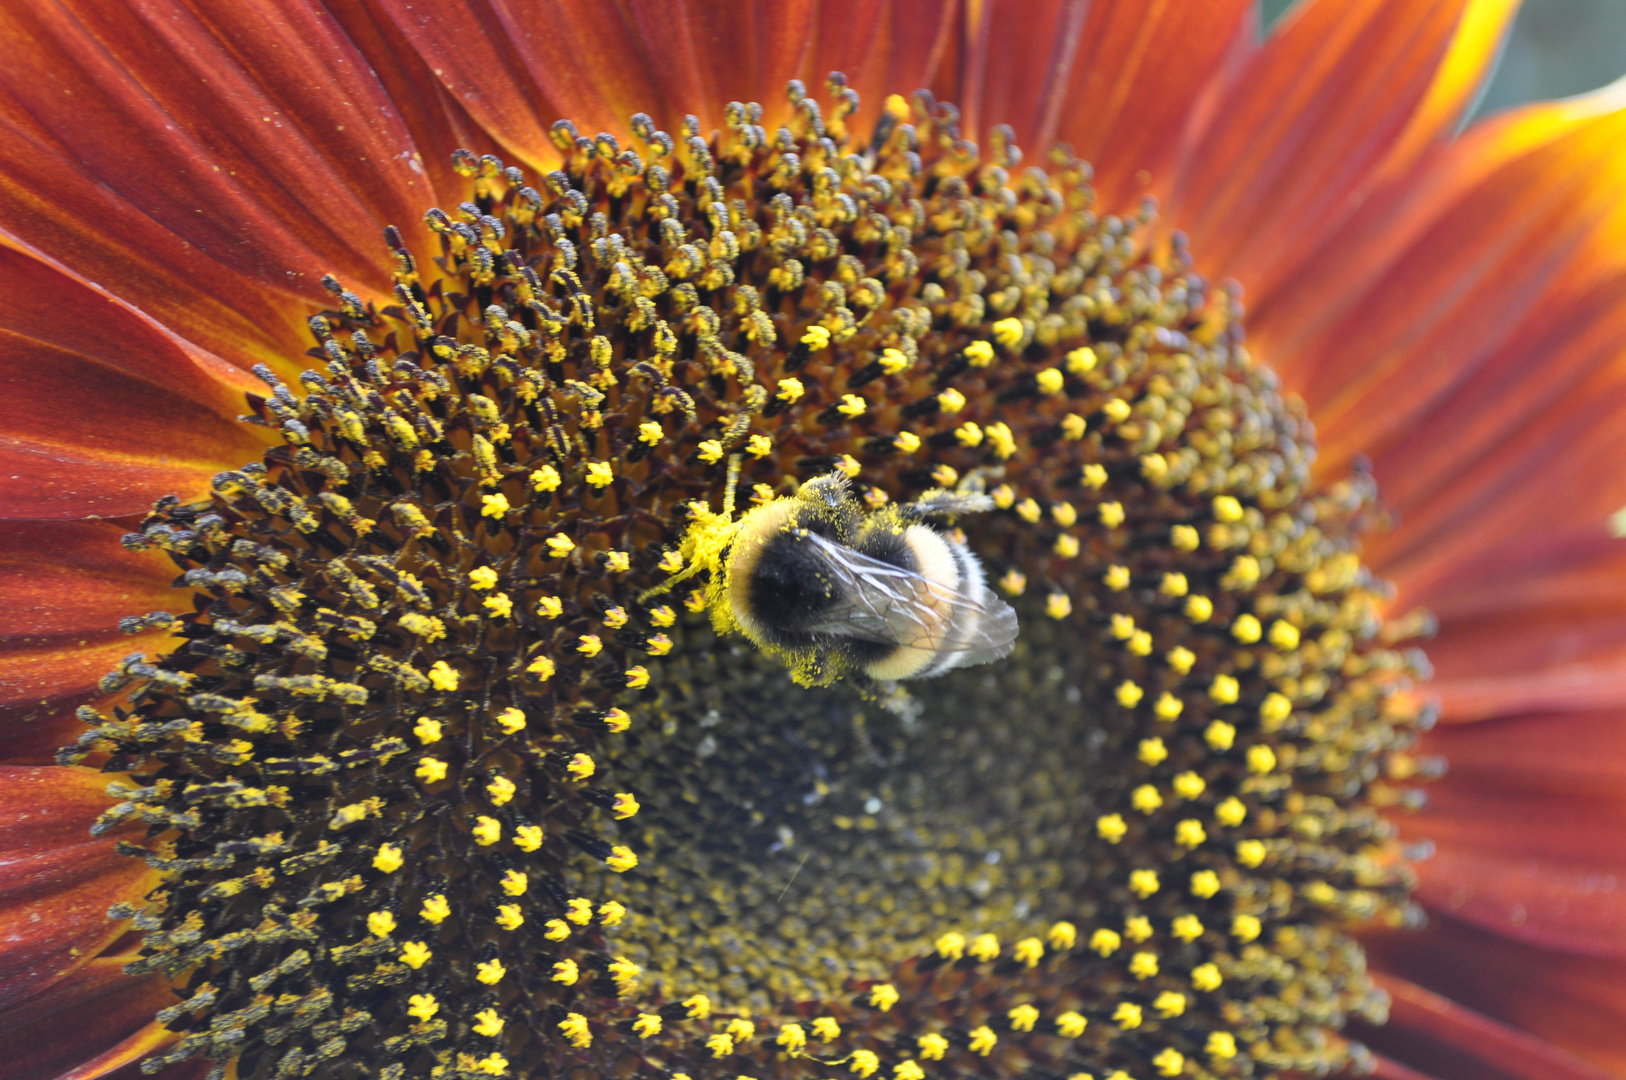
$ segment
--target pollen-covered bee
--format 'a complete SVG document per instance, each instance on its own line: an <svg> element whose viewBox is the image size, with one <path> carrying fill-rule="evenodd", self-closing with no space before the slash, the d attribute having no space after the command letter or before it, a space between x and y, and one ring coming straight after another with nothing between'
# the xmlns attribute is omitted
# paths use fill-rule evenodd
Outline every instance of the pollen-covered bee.
<svg viewBox="0 0 1626 1080"><path fill-rule="evenodd" d="M732 461L722 514L697 506L680 548L686 569L652 592L661 592L703 570L711 573L702 597L718 632L738 631L789 666L798 684L827 685L846 674L861 673L879 681L924 678L1007 656L1019 632L1015 610L989 592L981 564L961 540L935 528L933 523L993 508L992 500L983 494L932 490L915 502L869 511L851 491L845 474L837 473L806 483L795 496L773 498L733 519L733 497L738 465Z"/></svg>

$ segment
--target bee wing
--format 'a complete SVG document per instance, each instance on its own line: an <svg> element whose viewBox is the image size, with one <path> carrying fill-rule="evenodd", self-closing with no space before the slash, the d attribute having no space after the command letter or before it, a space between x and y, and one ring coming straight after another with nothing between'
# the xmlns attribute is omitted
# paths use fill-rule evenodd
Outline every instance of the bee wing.
<svg viewBox="0 0 1626 1080"><path fill-rule="evenodd" d="M913 572L810 533L808 537L834 580L840 584L838 601L822 612L819 621L799 629L891 645L906 644L931 651L963 654L953 666L963 666L1001 658L1011 651L1019 631L1015 610L983 588L979 597L951 589Z"/></svg>

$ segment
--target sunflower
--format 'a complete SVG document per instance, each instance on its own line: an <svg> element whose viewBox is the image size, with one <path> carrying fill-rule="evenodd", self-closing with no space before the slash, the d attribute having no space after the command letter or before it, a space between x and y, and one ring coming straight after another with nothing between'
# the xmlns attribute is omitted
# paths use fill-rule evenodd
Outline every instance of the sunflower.
<svg viewBox="0 0 1626 1080"><path fill-rule="evenodd" d="M1596 1077L1626 1068L1617 846L1621 456L1621 91L1523 109L1455 133L1516 5L1505 0L1305 2L1261 45L1249 3L411 5L361 3L0 5L0 255L5 336L5 724L0 727L0 1022L13 1076L544 1076L1200 1078L1377 1069L1382 1076ZM932 680L872 683L822 643L792 663L732 632L722 562L696 540L726 502L769 506L823 480L877 521L937 490L978 511L944 522L1018 613L1013 655Z"/></svg>

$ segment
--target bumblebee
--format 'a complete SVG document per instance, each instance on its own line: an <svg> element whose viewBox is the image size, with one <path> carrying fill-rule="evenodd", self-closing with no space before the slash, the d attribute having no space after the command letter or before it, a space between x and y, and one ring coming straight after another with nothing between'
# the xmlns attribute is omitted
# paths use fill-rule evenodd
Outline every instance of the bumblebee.
<svg viewBox="0 0 1626 1080"><path fill-rule="evenodd" d="M804 484L796 495L773 498L733 519L733 496L739 464L732 461L722 514L696 504L679 550L686 568L651 593L663 592L690 576L710 571L702 599L718 633L739 632L788 666L799 685L824 686L855 672L878 681L924 678L1002 658L1011 652L1019 630L1015 611L989 591L982 565L961 539L936 527L957 516L992 509L992 500L979 492L928 491L916 502L869 511L851 491L847 477L839 472Z"/></svg>

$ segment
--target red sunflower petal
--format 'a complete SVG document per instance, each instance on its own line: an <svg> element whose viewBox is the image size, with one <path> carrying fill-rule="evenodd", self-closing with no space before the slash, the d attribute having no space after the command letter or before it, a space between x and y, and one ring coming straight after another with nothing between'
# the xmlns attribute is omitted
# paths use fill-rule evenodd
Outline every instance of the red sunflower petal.
<svg viewBox="0 0 1626 1080"><path fill-rule="evenodd" d="M89 770L0 766L0 1009L10 1006L61 980L95 956L124 931L105 915L110 905L140 895L153 875L139 861L115 854L110 842L90 838L87 828L111 803L104 791L109 778Z"/></svg>
<svg viewBox="0 0 1626 1080"><path fill-rule="evenodd" d="M166 492L199 493L220 467L258 458L265 442L231 416L242 409L247 375L196 348L105 291L0 236L0 280L6 283L6 299L0 306L0 371L4 371L10 404L5 435L0 437L0 518L62 518L139 513Z"/></svg>
<svg viewBox="0 0 1626 1080"><path fill-rule="evenodd" d="M97 220L115 236L86 253L81 270L133 262L148 219L248 283L226 281L224 288L267 292L287 300L312 301L322 272L335 271L356 287L388 290L387 262L379 258L382 226L394 222L416 234L424 204L433 197L409 133L363 59L328 15L315 3L223 5L201 10L170 0L134 6L71 2L43 6L18 2L0 3L0 36L9 43L0 70L0 116L33 141L35 152L113 193L119 211ZM94 209L90 201L54 208L35 199L45 224ZM67 223L88 244L87 231ZM120 282L98 279L117 292Z"/></svg>
<svg viewBox="0 0 1626 1080"><path fill-rule="evenodd" d="M130 978L121 968L133 955L95 959L45 992L0 1013L0 1042L7 1046L7 1076L16 1080L94 1080L136 1061L175 1038L153 1022L153 1014L177 1000L166 982L158 977Z"/></svg>
<svg viewBox="0 0 1626 1080"><path fill-rule="evenodd" d="M73 718L73 708L98 696L93 684L102 672L73 663L72 671L84 673L85 682L65 687L57 680L43 691L28 669L45 650L57 649L62 656L95 646L103 666L139 649L158 651L162 639L149 635L138 640L120 634L116 627L121 617L168 609L190 600L169 587L175 568L157 555L128 553L117 541L122 528L111 523L11 522L0 534L0 606L9 616L0 644L0 671L8 671L13 679L0 694L0 763L41 764L52 762L56 748L75 739L83 729Z"/></svg>
<svg viewBox="0 0 1626 1080"><path fill-rule="evenodd" d="M1387 1027L1359 1032L1376 1049L1426 1069L1447 1080L1487 1080L1503 1076L1524 1080L1600 1080L1626 1071L1626 965L1617 960L1575 956L1510 941L1441 916L1425 931L1377 935L1366 940L1370 958L1396 1003Z"/></svg>
<svg viewBox="0 0 1626 1080"><path fill-rule="evenodd" d="M1281 275L1336 228L1385 178L1396 174L1449 129L1489 62L1516 5L1512 0L1464 0L1420 5L1408 0L1324 0L1299 5L1216 101L1209 127L1187 147L1164 219L1190 235L1205 271L1239 278L1256 295L1266 295Z"/></svg>
<svg viewBox="0 0 1626 1080"><path fill-rule="evenodd" d="M918 88L932 87L954 98L958 92L957 60L962 44L962 16L956 3L933 3L920 0L891 0L885 4L866 0L823 0L818 6L814 26L815 37L811 57L797 74L816 91L830 72L841 71L861 96L860 129L864 129L879 116L885 98L893 93L907 96ZM783 77L768 73L769 85L760 91L765 105L781 100Z"/></svg>

